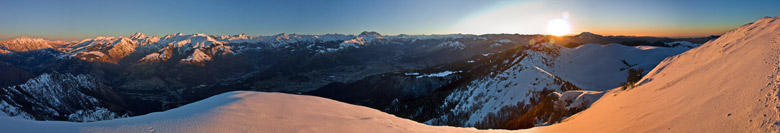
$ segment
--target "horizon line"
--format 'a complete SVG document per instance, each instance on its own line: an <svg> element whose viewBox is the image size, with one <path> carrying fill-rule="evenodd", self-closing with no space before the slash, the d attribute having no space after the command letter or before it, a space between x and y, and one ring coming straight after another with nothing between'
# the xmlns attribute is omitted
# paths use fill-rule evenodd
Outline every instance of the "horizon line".
<svg viewBox="0 0 780 133"><path fill-rule="evenodd" d="M114 36L106 35L96 35L96 36L79 39L46 39L52 37L28 36L10 36L4 37L0 36L0 41L14 40L14 39L27 37L28 38L41 38L45 40L52 41L79 41L89 39L93 39L99 37L128 37L133 34L137 33L141 33L148 36L154 36L163 37L169 35L174 35L180 33L186 35L203 34L217 36L224 36L239 35L243 34L249 36L274 36L282 34L293 35L355 35L359 35L360 33L356 34L352 33L329 33L319 34L297 33L288 33L284 32L275 34L247 34L243 33L237 34L208 34L203 32L187 33L181 32L177 32L169 34L148 34L141 32L132 32L131 34L125 35ZM614 36L637 37L647 37L670 38L699 38L715 36L719 36L725 34L725 32L720 34L705 35L683 36L659 36L647 34L602 34L591 32L586 31L577 33L566 34L562 36L574 36L579 35L583 33L589 33L597 35L606 36ZM553 35L541 33L497 33L476 34L468 33L443 33L421 34L407 34L403 33L397 34L384 34L377 32L383 36L391 36L410 35L415 36L419 35L423 36L430 35L473 35L477 36L488 35L500 35L504 34L515 35L544 35L553 36ZM377 31L362 31L365 32L375 32Z"/></svg>

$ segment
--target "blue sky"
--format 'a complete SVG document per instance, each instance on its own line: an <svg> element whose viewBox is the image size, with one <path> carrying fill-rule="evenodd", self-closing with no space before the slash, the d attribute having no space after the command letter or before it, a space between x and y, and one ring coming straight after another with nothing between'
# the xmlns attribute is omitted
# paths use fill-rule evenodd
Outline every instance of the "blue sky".
<svg viewBox="0 0 780 133"><path fill-rule="evenodd" d="M141 32L151 35L163 35L181 32L186 33L270 35L281 33L315 34L334 33L356 34L362 31L376 31L383 34L434 34L467 33L475 34L494 33L544 34L544 30L540 29L551 18L560 17L563 12L569 13L574 32L590 31L595 33L617 35L690 36L701 36L721 33L764 16L780 16L779 0L755 0L751 1L729 0L712 0L708 1L692 0L650 0L646 1L632 0L439 0L342 0L338 1L320 0L277 0L261 1L201 0L178 0L156 1L148 0L120 1L111 0L95 1L24 0L12 1L0 0L0 41L21 36L43 37L49 39L77 40L99 36L127 36L135 32Z"/></svg>

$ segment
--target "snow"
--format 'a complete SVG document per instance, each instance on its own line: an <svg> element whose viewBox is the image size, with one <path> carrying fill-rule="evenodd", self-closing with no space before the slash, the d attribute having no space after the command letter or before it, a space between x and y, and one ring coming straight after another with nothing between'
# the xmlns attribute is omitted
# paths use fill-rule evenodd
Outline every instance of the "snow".
<svg viewBox="0 0 780 133"><path fill-rule="evenodd" d="M515 105L520 102L525 103L529 96L531 90L539 90L543 88L555 88L558 86L543 84L533 84L538 83L552 82L556 79L540 69L534 69L534 64L524 60L520 65L515 65L503 72L499 73L493 78L486 78L473 81L466 87L471 89L461 91L459 90L454 92L447 97L445 102L458 103L452 111L455 113L472 113L465 121L465 126L472 126L481 121L491 113L497 112L503 107L510 105ZM425 122L431 124L435 124L447 121L448 117L441 117Z"/></svg>
<svg viewBox="0 0 780 133"><path fill-rule="evenodd" d="M588 106L599 99L604 93L601 91L591 91L577 90L573 90L571 91L567 91L562 94L556 92L554 93L558 95L560 99L560 100L565 101L569 100L572 101L567 108L577 107L584 104Z"/></svg>
<svg viewBox="0 0 780 133"><path fill-rule="evenodd" d="M11 40L4 41L0 41L0 53L9 53L12 51L20 52L34 50L50 48L54 48L52 44L59 44L64 42L49 41L42 38L18 37L20 38L15 38ZM6 52L3 51L8 51Z"/></svg>
<svg viewBox="0 0 780 133"><path fill-rule="evenodd" d="M105 54L99 51L88 51L90 52L85 52L84 55L94 55L98 57L102 57L106 55Z"/></svg>
<svg viewBox="0 0 780 133"><path fill-rule="evenodd" d="M225 44L228 42L217 40L208 35L200 33L189 35L184 35L181 33L179 33L175 35L168 35L161 39L158 43L179 48L190 48L194 49L201 48L211 47L211 45L221 44ZM184 51L189 51L187 50L181 50Z"/></svg>
<svg viewBox="0 0 780 133"><path fill-rule="evenodd" d="M261 41L260 39L253 37L248 36L245 34L242 34L238 35L233 35L227 36L229 35L221 36L215 36L214 35L215 39L225 41L225 42L238 44L243 43L257 43Z"/></svg>
<svg viewBox="0 0 780 133"><path fill-rule="evenodd" d="M506 39L499 39L501 40L497 40L496 42L501 43L510 43L513 41Z"/></svg>
<svg viewBox="0 0 780 133"><path fill-rule="evenodd" d="M152 53L147 55L141 59L139 59L139 62L152 62L165 60L167 59L166 55L163 50L163 54L157 53Z"/></svg>
<svg viewBox="0 0 780 133"><path fill-rule="evenodd" d="M463 49L465 49L465 45L461 43L458 41L445 41L447 42L443 42L438 45L438 46L443 47L449 47L462 50Z"/></svg>
<svg viewBox="0 0 780 133"><path fill-rule="evenodd" d="M199 49L196 49L193 53L193 54L184 59L181 60L181 62L192 62L190 63L202 62L211 60L212 58L203 52Z"/></svg>
<svg viewBox="0 0 780 133"><path fill-rule="evenodd" d="M65 117L72 121L91 121L111 119L121 117L121 116L104 108L100 107L101 101L97 98L87 95L88 92L104 88L102 86L94 82L94 79L87 75L81 75L61 74L57 73L53 74L44 73L37 77L33 78L22 84L4 88L0 88L0 92L4 94L0 101L0 111L3 116L10 116L28 119L34 119L30 114L46 113L51 116L37 116L38 120L42 117ZM21 100L25 102L34 104L20 104ZM87 107L96 107L94 108L85 108Z"/></svg>
<svg viewBox="0 0 780 133"><path fill-rule="evenodd" d="M405 73L406 76L413 76L420 75L420 73L412 72L408 73Z"/></svg>
<svg viewBox="0 0 780 133"><path fill-rule="evenodd" d="M463 71L442 71L444 72L435 73L427 74L418 76L415 78L431 77L444 77L451 74L462 72Z"/></svg>
<svg viewBox="0 0 780 133"><path fill-rule="evenodd" d="M18 108L8 104L6 101L0 101L0 117L10 117L24 119L33 119L33 117L29 114Z"/></svg>
<svg viewBox="0 0 780 133"><path fill-rule="evenodd" d="M649 50L659 48L655 46L635 46L635 48L642 50Z"/></svg>
<svg viewBox="0 0 780 133"><path fill-rule="evenodd" d="M384 40L401 39L414 39L413 42L419 39L454 39L468 37L479 39L487 39L479 36L454 34L446 35L408 35L384 36L375 32L364 32L358 35L346 34L303 35L297 34L288 34L282 33L277 35L267 36L249 36L245 34L233 35L209 35L201 33L191 34L178 33L167 35L162 37L154 36L148 36L140 32L136 32L126 37L121 36L117 37L106 37L100 36L93 38L70 42L62 41L50 41L39 38L35 38L23 37L7 41L0 41L0 53L8 53L47 48L56 48L70 56L87 55L82 53L93 51L103 51L113 59L101 59L101 61L113 62L135 52L147 54L169 47L176 48L178 53L188 53L196 49L209 48L213 45L219 45L224 52L222 54L237 54L232 51L240 52L250 50L262 49L261 44L270 44L270 48L289 48L291 44L302 43L328 42L333 41L342 41L338 47L309 47L310 49L319 53L329 53L351 48L358 48ZM247 43L257 45L251 48L247 47ZM235 49L231 48L231 44L240 46ZM456 44L456 48L463 49L464 47ZM163 60L168 60L163 58L157 58ZM16 44L22 42L26 44Z"/></svg>
<svg viewBox="0 0 780 133"><path fill-rule="evenodd" d="M346 40L340 44L340 46L345 48L348 47L357 47L361 45L363 45L367 42L365 41L364 41L362 37L356 37L358 38L347 40Z"/></svg>
<svg viewBox="0 0 780 133"><path fill-rule="evenodd" d="M777 123L780 118L778 98L778 89L780 85L780 52L780 33L780 17L760 19L756 22L742 26L725 34L716 40L708 42L698 47L677 56L667 58L645 76L635 88L628 90L614 89L609 91L588 109L566 120L562 123L550 126L534 128L527 131L538 132L775 132L779 130Z"/></svg>
<svg viewBox="0 0 780 133"><path fill-rule="evenodd" d="M686 41L676 41L672 42L666 43L666 45L674 47L688 47L693 48L691 47L696 47L700 46L700 44L696 44ZM680 46L675 46L675 45L679 45Z"/></svg>
<svg viewBox="0 0 780 133"><path fill-rule="evenodd" d="M131 39L141 39L146 38L146 35L142 33L138 32L135 33L130 36Z"/></svg>
<svg viewBox="0 0 780 133"><path fill-rule="evenodd" d="M619 82L624 82L627 75L626 69L630 68L643 68L647 73L665 58L679 54L689 50L689 48L681 47L672 48L664 47L659 47L647 48L647 46L637 47L633 47L616 44L603 45L599 44L586 44L575 48L561 48L561 55L555 61L555 66L548 68L543 68L554 75L559 76L585 90L601 91L611 89L615 87L620 86ZM625 61L631 65L636 65L632 67L626 65L621 61Z"/></svg>
<svg viewBox="0 0 780 133"><path fill-rule="evenodd" d="M98 121L103 120L117 118L121 118L128 117L128 115L127 114L123 115L120 116L113 112L112 112L106 108L98 107L95 108L90 110L79 110L67 116L69 121L88 122Z"/></svg>
<svg viewBox="0 0 780 133"><path fill-rule="evenodd" d="M145 34L136 32L129 37L104 37L100 36L90 39L85 39L81 41L76 43L70 44L64 48L64 52L71 56L79 56L83 59L86 59L85 56L90 54L97 55L96 52L106 51L108 52L102 52L110 56L109 57L118 59L126 56L136 51L140 46L144 46L148 44L156 43L160 38L156 36L148 37ZM147 51L145 48L141 51ZM103 57L102 55L97 57Z"/></svg>
<svg viewBox="0 0 780 133"><path fill-rule="evenodd" d="M616 44L603 45L599 44L588 44L574 48L568 48L553 44L542 43L532 49L549 48L555 53L536 50L525 50L526 56L522 58L517 57L512 60L503 60L503 64L513 64L510 68L498 72L495 76L478 79L467 84L466 89L456 90L445 99L447 103L457 103L454 108L440 107L442 109L449 111L453 114L469 114L467 118L449 118L445 115L425 122L431 124L442 124L451 119L463 119L464 126L473 126L484 120L490 113L499 113L500 108L522 104L526 104L530 97L531 91L539 91L546 88L551 89L561 88L560 81L566 81L583 90L580 91L555 92L565 100L572 100L568 107L577 107L583 104L588 105L595 101L604 94L604 90L612 89L620 86L620 82L625 82L628 68L644 68L646 72L653 68L666 57L673 56L689 50L689 48L681 47L674 48L662 47L647 49ZM495 53L487 53L482 56L489 56ZM632 66L624 64L623 59Z"/></svg>
<svg viewBox="0 0 780 133"><path fill-rule="evenodd" d="M495 43L489 46L492 47L490 48L497 47L501 46L503 45L499 43Z"/></svg>
<svg viewBox="0 0 780 133"><path fill-rule="evenodd" d="M338 48L327 48L323 50L318 50L319 53L324 53L333 52L345 49L354 48L359 48L368 44L369 43L376 42L385 39L381 35L375 32L364 32L359 35L358 36L351 39L345 40L341 43L340 43ZM318 39L320 38L319 36L315 36L317 40Z"/></svg>
<svg viewBox="0 0 780 133"><path fill-rule="evenodd" d="M404 119L366 107L358 106L318 97L276 93L238 91L225 93L177 108L162 112L151 113L146 115L134 117L86 123L61 122L53 121L35 121L4 117L0 117L0 127L5 132L259 132L386 132L476 132L480 131L473 128L464 128L441 126L431 126ZM492 132L500 132L500 130L493 130Z"/></svg>

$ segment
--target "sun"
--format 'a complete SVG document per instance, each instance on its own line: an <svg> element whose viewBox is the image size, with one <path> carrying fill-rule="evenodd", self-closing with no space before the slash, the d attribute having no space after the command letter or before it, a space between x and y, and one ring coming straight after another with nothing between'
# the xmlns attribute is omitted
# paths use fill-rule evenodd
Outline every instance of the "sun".
<svg viewBox="0 0 780 133"><path fill-rule="evenodd" d="M568 13L563 13L562 17L553 19L548 22L547 29L548 34L556 36L562 36L570 33L571 32L571 28L568 17Z"/></svg>

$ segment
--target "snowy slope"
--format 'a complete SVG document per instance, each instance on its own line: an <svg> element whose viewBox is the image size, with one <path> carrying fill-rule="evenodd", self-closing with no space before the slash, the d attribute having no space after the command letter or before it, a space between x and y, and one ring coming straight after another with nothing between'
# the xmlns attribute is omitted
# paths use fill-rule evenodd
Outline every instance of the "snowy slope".
<svg viewBox="0 0 780 133"><path fill-rule="evenodd" d="M211 60L212 58L208 55L202 52L201 50L197 49L191 55L184 59L180 60L180 62L190 64L196 64L203 63L203 62Z"/></svg>
<svg viewBox="0 0 780 133"><path fill-rule="evenodd" d="M638 87L625 91L615 89L610 91L590 108L560 124L532 129L533 131L556 132L775 132L779 130L777 123L780 119L778 111L778 88L780 84L780 33L780 17L762 19L729 32L716 40L704 44L680 55L672 57L666 59L639 82Z"/></svg>
<svg viewBox="0 0 780 133"><path fill-rule="evenodd" d="M590 90L601 91L611 89L620 85L619 82L624 82L626 77L628 76L626 70L630 68L643 68L647 73L666 57L673 56L685 52L691 48L685 47L664 47L642 46L633 47L616 44L603 45L595 44L586 44L573 49L567 48L562 48L559 56L555 61L554 66L547 68L549 72L566 80L571 82L584 90ZM695 47L696 45L689 42L680 41ZM628 65L622 62L625 61Z"/></svg>
<svg viewBox="0 0 780 133"><path fill-rule="evenodd" d="M339 102L319 97L274 93L252 92L239 91L220 94L185 106L163 112L153 113L142 116L89 123L80 123L45 121L32 121L7 117L0 117L0 127L5 132L477 132L476 129L436 126L430 126L404 119L369 108Z"/></svg>
<svg viewBox="0 0 780 133"><path fill-rule="evenodd" d="M588 44L573 48L567 48L545 42L529 46L514 57L503 61L509 68L486 77L474 80L449 95L441 109L450 112L445 115L425 122L434 125L448 125L475 126L479 128L498 128L497 125L485 124L489 121L503 121L501 120L491 120L493 116L509 116L522 114L542 102L536 102L548 95L556 94L562 101L571 100L567 103L566 108L580 108L585 107L603 95L602 91L620 86L620 82L626 82L627 70L631 68L643 68L646 73L667 57L676 55L691 49L687 47L651 47L647 46L633 47L617 44L602 45L598 44ZM540 120L539 124L544 124L546 120ZM518 107L521 111L509 109ZM502 119L513 119L508 117L498 117Z"/></svg>

